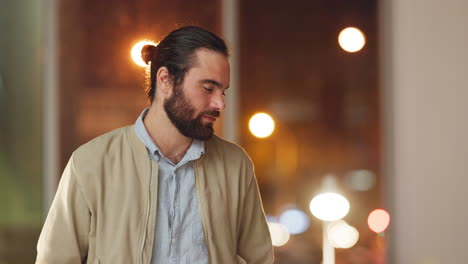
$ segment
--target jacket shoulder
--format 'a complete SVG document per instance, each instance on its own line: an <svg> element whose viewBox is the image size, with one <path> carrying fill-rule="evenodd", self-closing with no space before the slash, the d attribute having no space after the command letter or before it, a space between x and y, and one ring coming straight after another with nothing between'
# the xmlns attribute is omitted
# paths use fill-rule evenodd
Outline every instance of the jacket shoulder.
<svg viewBox="0 0 468 264"><path fill-rule="evenodd" d="M89 180L89 177L93 177L101 172L106 167L113 164L118 163L121 157L126 154L131 153L131 144L127 133L134 127L132 126L128 126L120 128L99 136L82 145L73 152L71 159L75 173L77 174L77 177L84 181Z"/></svg>
<svg viewBox="0 0 468 264"><path fill-rule="evenodd" d="M240 146L232 142L226 140L217 136L213 136L207 143L207 150L210 154L215 156L224 158L225 162L227 160L231 163L235 163L239 162L242 164L248 165L249 167L253 167L251 159L245 150Z"/></svg>
<svg viewBox="0 0 468 264"><path fill-rule="evenodd" d="M242 158L248 158L249 160L249 157L245 150L240 146L235 143L229 141L217 136L213 136L210 140L209 139L208 146L213 148L217 151L220 151L225 152L228 154L238 156Z"/></svg>
<svg viewBox="0 0 468 264"><path fill-rule="evenodd" d="M115 150L121 147L122 144L127 140L126 136L128 131L132 126L125 127L119 128L99 136L93 139L82 145L75 150L73 154L75 160L86 159L86 157L92 157L97 158L103 155L110 153Z"/></svg>

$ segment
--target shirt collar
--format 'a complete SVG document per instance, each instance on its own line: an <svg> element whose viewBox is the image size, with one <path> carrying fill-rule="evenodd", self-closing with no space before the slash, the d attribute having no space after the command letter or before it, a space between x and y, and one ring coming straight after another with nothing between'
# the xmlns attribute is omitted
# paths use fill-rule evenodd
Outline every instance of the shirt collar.
<svg viewBox="0 0 468 264"><path fill-rule="evenodd" d="M145 108L139 116L136 121L134 126L135 126L136 133L138 137L144 144L150 153L158 157L164 157L157 146L151 138L145 126L143 121L147 114L150 108ZM184 160L188 161L197 159L205 153L205 148L204 141L196 139L193 139L192 143L182 161Z"/></svg>
<svg viewBox="0 0 468 264"><path fill-rule="evenodd" d="M134 126L135 126L136 133L139 138L144 144L149 151L151 153L155 155L160 152L157 146L153 141L149 135L149 134L143 122L144 119L148 112L149 108L145 108L142 112L137 119Z"/></svg>

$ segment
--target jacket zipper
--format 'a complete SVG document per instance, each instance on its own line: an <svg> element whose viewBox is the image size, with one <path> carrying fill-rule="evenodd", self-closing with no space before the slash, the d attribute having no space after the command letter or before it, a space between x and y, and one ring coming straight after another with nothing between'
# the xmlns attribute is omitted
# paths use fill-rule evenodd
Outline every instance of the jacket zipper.
<svg viewBox="0 0 468 264"><path fill-rule="evenodd" d="M144 253L143 253L146 240L148 223L149 221L149 215L151 203L151 189L152 169L151 162L150 164L149 182L148 187L148 200L147 207L146 218L144 228L143 239L141 245L140 252L141 250L140 260L140 264L143 264Z"/></svg>

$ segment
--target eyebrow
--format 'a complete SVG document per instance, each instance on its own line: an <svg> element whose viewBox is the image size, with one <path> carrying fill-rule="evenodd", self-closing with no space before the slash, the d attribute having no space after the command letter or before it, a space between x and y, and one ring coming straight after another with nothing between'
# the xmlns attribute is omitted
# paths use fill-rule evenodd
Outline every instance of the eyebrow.
<svg viewBox="0 0 468 264"><path fill-rule="evenodd" d="M200 83L205 84L211 84L216 86L221 89L222 88L222 84L214 80L210 79L204 79L200 81ZM226 90L230 87L228 87L224 90Z"/></svg>

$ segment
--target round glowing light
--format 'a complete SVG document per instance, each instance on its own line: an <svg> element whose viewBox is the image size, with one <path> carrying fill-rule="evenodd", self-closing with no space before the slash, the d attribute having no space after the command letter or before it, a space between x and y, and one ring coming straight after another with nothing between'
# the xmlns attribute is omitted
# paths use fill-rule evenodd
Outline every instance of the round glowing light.
<svg viewBox="0 0 468 264"><path fill-rule="evenodd" d="M350 248L354 246L357 242L359 238L359 232L353 227L347 224L345 221L340 220L333 223L328 227L328 237L330 244L336 248Z"/></svg>
<svg viewBox="0 0 468 264"><path fill-rule="evenodd" d="M339 33L338 40L339 44L342 48L343 49L348 52L356 52L362 49L364 46L366 42L365 37L362 31L357 28L353 27L349 27L344 29Z"/></svg>
<svg viewBox="0 0 468 264"><path fill-rule="evenodd" d="M330 192L329 193L325 193L317 195L311 200L310 205L310 210L313 215L318 218L324 221L335 221L340 219L347 215L349 211L350 207L349 201L343 196L339 194Z"/></svg>
<svg viewBox="0 0 468 264"><path fill-rule="evenodd" d="M264 138L269 136L273 133L275 126L275 124L273 118L269 115L265 113L257 113L250 118L249 124L249 128L252 134L257 137L260 138Z"/></svg>
<svg viewBox="0 0 468 264"><path fill-rule="evenodd" d="M367 220L369 228L373 231L377 233L380 233L386 230L389 225L390 221L390 216L388 212L382 209L376 209L370 213Z"/></svg>
<svg viewBox="0 0 468 264"><path fill-rule="evenodd" d="M277 247L281 246L285 244L289 241L290 235L286 227L280 223L268 222L268 226L270 233L272 241L272 244Z"/></svg>
<svg viewBox="0 0 468 264"><path fill-rule="evenodd" d="M365 191L369 190L373 187L375 186L376 180L375 174L371 171L367 170L356 170L350 172L346 174L346 184L351 188L358 191Z"/></svg>
<svg viewBox="0 0 468 264"><path fill-rule="evenodd" d="M145 45L152 45L156 46L157 44L151 41L147 40L143 40L135 44L131 50L131 56L133 60L138 66L145 67L148 65L143 61L141 53L142 49Z"/></svg>
<svg viewBox="0 0 468 264"><path fill-rule="evenodd" d="M289 233L294 235L302 233L309 227L310 223L309 218L305 213L300 210L296 209L288 209L281 214L279 218L279 222L285 226L289 232Z"/></svg>

